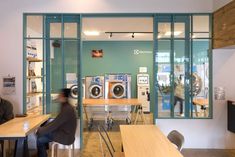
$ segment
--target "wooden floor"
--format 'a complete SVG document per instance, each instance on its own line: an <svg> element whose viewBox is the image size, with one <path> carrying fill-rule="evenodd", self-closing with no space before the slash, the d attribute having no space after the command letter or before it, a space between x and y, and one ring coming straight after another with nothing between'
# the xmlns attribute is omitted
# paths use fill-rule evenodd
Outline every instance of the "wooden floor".
<svg viewBox="0 0 235 157"><path fill-rule="evenodd" d="M228 150L210 149L184 149L182 152L182 153L184 156L185 157L235 157L235 150ZM90 157L102 157L100 151L98 154L94 149L94 152L92 147L89 152L90 153L83 152L82 154L80 150L75 150L75 157L85 157L83 156ZM59 150L58 157L68 157L68 152L65 150ZM31 150L30 156L33 157L37 157L36 152L36 150L32 151ZM48 157L50 157L50 153L49 151Z"/></svg>
<svg viewBox="0 0 235 157"><path fill-rule="evenodd" d="M94 126L91 130L88 130L85 125L84 127L85 127L83 134L83 139L84 139L83 143L83 147L82 151L78 150L75 150L75 157L103 157L101 151L99 135L97 130ZM182 153L184 157L235 157L235 150L228 150L208 149L184 149L183 148ZM108 132L115 149L119 151L121 150L121 137L119 127L120 124L125 124L125 120L124 122L116 121L111 131L110 129ZM58 157L68 157L68 152L65 150L59 150ZM151 114L147 116L146 115L146 119L147 123L151 124L152 122L152 116ZM36 150L32 151L30 156L35 157L37 157ZM93 125L102 124L100 125L104 124L101 122L97 122ZM106 157L110 157L106 149L106 151ZM50 150L48 155L49 157L50 155Z"/></svg>
<svg viewBox="0 0 235 157"><path fill-rule="evenodd" d="M184 149L182 152L182 153L184 156L185 157L235 157L235 150L229 150L213 149Z"/></svg>

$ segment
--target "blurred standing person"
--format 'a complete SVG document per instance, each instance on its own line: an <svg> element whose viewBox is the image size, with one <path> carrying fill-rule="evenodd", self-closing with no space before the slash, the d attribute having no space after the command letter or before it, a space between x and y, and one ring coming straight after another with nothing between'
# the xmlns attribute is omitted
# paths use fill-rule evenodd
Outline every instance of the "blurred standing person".
<svg viewBox="0 0 235 157"><path fill-rule="evenodd" d="M176 106L177 102L179 102L180 108L180 115L178 115L182 117L184 116L183 112L183 108L184 94L184 86L182 82L182 75L180 75L178 80L176 84L174 95L174 107Z"/></svg>

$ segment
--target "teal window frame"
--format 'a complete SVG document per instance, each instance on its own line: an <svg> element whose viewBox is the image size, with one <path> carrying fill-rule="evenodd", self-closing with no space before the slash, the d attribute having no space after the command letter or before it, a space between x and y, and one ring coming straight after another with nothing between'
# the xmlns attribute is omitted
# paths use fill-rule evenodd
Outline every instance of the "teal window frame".
<svg viewBox="0 0 235 157"><path fill-rule="evenodd" d="M212 86L213 88L212 81L212 39L211 41L212 35L212 14L206 13L200 13L196 14L155 14L154 17L154 42L154 51L153 62L154 86L155 84L153 96L154 97L153 102L154 100L154 119L208 119L212 119L213 117L213 97L212 95L213 91ZM185 45L185 52L189 52L188 56L190 59L190 65L186 65L188 70L186 73L186 79L188 78L191 85L191 87L190 87L185 86L185 100L186 104L184 109L185 111L185 116L183 117L174 117L174 107L173 102L174 98L174 94L171 94L170 100L171 102L170 106L171 110L171 115L168 117L161 117L159 116L158 107L159 107L158 100L158 84L157 77L158 69L158 65L156 62L156 57L158 49L158 22L170 22L171 24L171 31L174 32L174 22L178 22L173 19L177 16L187 16L191 19L188 21L184 21L186 22ZM193 69L193 44L193 40L197 39L202 39L209 40L208 58L209 66L209 99L208 97L209 103L209 116L207 117L193 117L193 110L192 101L193 97L189 95L190 89L191 88L192 88L192 82L189 75L192 73ZM193 22L192 17L197 15L202 16L209 16L209 37L205 38L192 38L193 30ZM174 49L174 40L178 38L173 38L173 33L171 37L172 38L166 38L166 39L171 41L171 51L170 49L171 54L173 53ZM171 76L175 77L174 76L174 57L175 56L171 55ZM174 86L172 80L171 82L171 91L174 91ZM167 18L158 18L161 17L164 16ZM170 79L173 80L175 79L173 78ZM169 19L170 16L170 21ZM165 38L160 38L163 39Z"/></svg>
<svg viewBox="0 0 235 157"><path fill-rule="evenodd" d="M209 107L210 105L209 112L210 117L192 117L187 113L185 117L180 119L213 119L213 110L212 93L213 93L212 84L212 39L211 41L212 35L212 14L208 13L184 13L180 14L176 13L167 14L161 13L162 14L150 13L92 13L90 14L86 13L82 14L76 13L72 14L70 13L68 14L64 13L60 14L56 13L23 13L23 107L23 113L26 113L26 70L27 72L26 65L26 41L29 39L38 39L43 40L43 71L46 72L43 76L43 81L46 80L46 85L47 87L44 87L44 82L43 83L43 98L42 102L46 104L43 107L43 112L45 114L50 112L50 89L48 85L50 83L48 77L50 71L46 71L50 66L44 62L49 62L48 54L46 54L47 46L46 48L46 43L48 39L46 34L46 28L47 26L46 21L46 17L52 15L61 15L63 20L63 16L80 16L79 23L78 34L79 42L78 40L79 48L77 57L78 63L77 73L78 81L78 86L82 84L82 59L81 61L82 55L82 40L81 36L82 28L82 19L88 17L153 17L153 40L154 44L153 49L153 75L155 75L157 71L155 64L156 46L157 42L156 21L156 17L160 15L168 15L173 17L182 15L183 16L188 16L192 18L193 15L208 15L210 18L210 29L209 33L210 35L208 39L210 41L209 46L208 54L209 60ZM43 16L43 36L39 38L28 38L26 33L27 25L27 16L39 16ZM156 119L175 119L175 117L164 118L158 117L158 109L157 90L158 90L156 82L156 77L154 77L154 83L153 93L150 98L154 105L153 120L154 124ZM83 130L83 117L82 96L83 95L79 94L78 101L79 110L78 114L80 118L80 132L84 131ZM191 53L192 51L192 41L190 37L189 42L189 47ZM82 148L83 135L82 137L82 133L80 138L81 146ZM82 93L82 86L79 87L79 93ZM193 23L191 19L191 28ZM191 110L190 106L187 110ZM65 82L64 77L62 82ZM62 32L64 32L63 28L62 26ZM46 88L46 92L44 92L45 88ZM46 101L44 100L46 96ZM46 105L46 109L44 107Z"/></svg>

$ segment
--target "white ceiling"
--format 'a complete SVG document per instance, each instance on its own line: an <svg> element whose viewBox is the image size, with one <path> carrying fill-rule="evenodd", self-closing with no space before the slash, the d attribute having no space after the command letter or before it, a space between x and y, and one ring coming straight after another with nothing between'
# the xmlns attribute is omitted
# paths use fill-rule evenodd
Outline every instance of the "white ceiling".
<svg viewBox="0 0 235 157"><path fill-rule="evenodd" d="M106 40L110 41L115 40L122 40L139 41L137 40L146 41L153 40L153 33L137 33L140 32L153 32L153 18L149 17L125 17L127 18L119 17L101 17L103 18L97 17L88 17L83 19L82 24L82 39L86 41L101 41ZM41 37L42 31L42 20L41 16L30 16L27 18L28 22L27 23L28 27L27 32L32 37ZM204 32L209 31L209 21L208 16L194 16L193 19L194 23L193 28L194 26L194 31ZM64 27L65 31L64 33L65 37L76 38L77 33L77 29L76 23L65 23ZM51 28L50 37L61 37L61 27L62 29L61 23L51 23ZM159 23L158 28L159 26L159 31L160 37L169 37L169 33L168 35L165 34L170 32L170 23ZM179 32L179 35L176 37L184 37L184 24L180 23L175 23L175 29L174 27L175 32ZM96 36L91 36L85 35L85 31L97 32L100 34ZM127 33L112 33L112 38L110 33L104 33L106 32L129 32ZM198 37L205 35L206 34L199 34L199 33L195 35ZM134 39L132 36L134 31Z"/></svg>
<svg viewBox="0 0 235 157"><path fill-rule="evenodd" d="M82 36L83 40L151 40L153 39L153 35L148 33L134 33L134 38L132 38L133 33L113 33L111 39L110 37L110 33L104 33L107 32L153 32L153 18L135 18L131 17L133 18L83 18L83 22L82 28L83 32ZM83 33L87 31L97 31L101 34L98 36L87 36Z"/></svg>

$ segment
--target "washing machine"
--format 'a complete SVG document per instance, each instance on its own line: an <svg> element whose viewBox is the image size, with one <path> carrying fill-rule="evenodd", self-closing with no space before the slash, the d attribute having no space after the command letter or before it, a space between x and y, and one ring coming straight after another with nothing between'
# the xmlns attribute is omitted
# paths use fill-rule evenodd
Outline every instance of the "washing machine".
<svg viewBox="0 0 235 157"><path fill-rule="evenodd" d="M105 98L110 99L118 99L127 98L131 98L131 75L129 74L106 74L105 77Z"/></svg>
<svg viewBox="0 0 235 157"><path fill-rule="evenodd" d="M105 77L105 98L108 99L124 99L131 98L131 75L129 74L120 73L118 74L106 74ZM130 111L131 113L131 107L127 105L125 107L125 105L123 106L105 106L105 111L109 113L111 113L111 115L110 117L115 120L125 120L130 121L131 117Z"/></svg>
<svg viewBox="0 0 235 157"><path fill-rule="evenodd" d="M76 106L77 106L78 92L77 77L75 73L67 73L66 76L66 86L68 89L69 87L71 91L69 101L71 105Z"/></svg>
<svg viewBox="0 0 235 157"><path fill-rule="evenodd" d="M85 98L88 99L97 99L104 98L104 76L88 76L86 77L85 78Z"/></svg>
<svg viewBox="0 0 235 157"><path fill-rule="evenodd" d="M103 99L104 97L104 76L86 76L85 79L85 98L88 99ZM107 114L105 110L105 106L97 106L93 105L95 106L86 106L85 109L87 113L88 123L88 128L91 128L95 120L105 120Z"/></svg>

